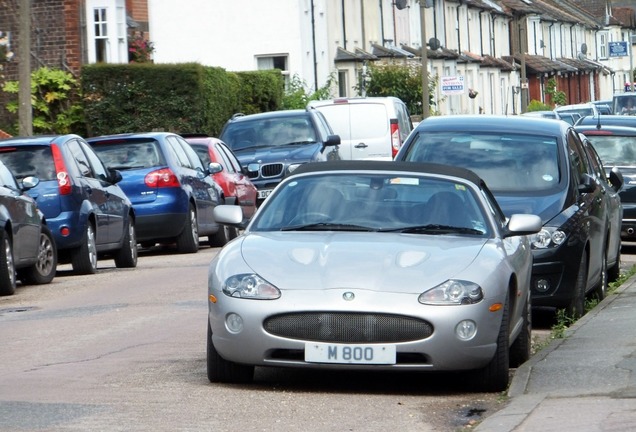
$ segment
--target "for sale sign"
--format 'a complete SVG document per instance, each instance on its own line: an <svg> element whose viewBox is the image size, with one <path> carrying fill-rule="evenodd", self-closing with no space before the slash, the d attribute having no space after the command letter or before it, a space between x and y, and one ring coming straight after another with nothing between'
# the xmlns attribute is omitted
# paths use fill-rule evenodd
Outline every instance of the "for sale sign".
<svg viewBox="0 0 636 432"><path fill-rule="evenodd" d="M461 76L442 76L440 84L441 84L441 93L445 95L463 94L465 90L464 77L460 75Z"/></svg>

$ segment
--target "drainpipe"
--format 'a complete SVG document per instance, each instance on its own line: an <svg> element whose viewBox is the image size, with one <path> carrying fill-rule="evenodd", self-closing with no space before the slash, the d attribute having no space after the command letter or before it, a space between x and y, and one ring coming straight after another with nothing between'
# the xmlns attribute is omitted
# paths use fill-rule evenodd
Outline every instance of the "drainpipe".
<svg viewBox="0 0 636 432"><path fill-rule="evenodd" d="M462 1L460 0L458 5L456 8L456 23L457 27L456 31L457 35L458 52L461 56L462 49L461 51L461 40L460 29L459 14L459 10L462 5Z"/></svg>
<svg viewBox="0 0 636 432"><path fill-rule="evenodd" d="M385 46L385 42L384 23L384 11L383 9L382 0L379 0L380 23L381 29L380 27L381 33L381 41L382 46ZM362 0L362 4L363 2L365 0Z"/></svg>
<svg viewBox="0 0 636 432"><path fill-rule="evenodd" d="M311 23L312 37L313 59L314 85L314 90L317 91L318 89L318 78L317 73L318 75L317 64L316 32L315 13L315 7L314 0L311 0Z"/></svg>
<svg viewBox="0 0 636 432"><path fill-rule="evenodd" d="M341 11L342 29L343 43L342 43L344 51L345 50L347 50L347 44L346 25L346 21L345 4L345 0L341 0Z"/></svg>
<svg viewBox="0 0 636 432"><path fill-rule="evenodd" d="M364 16L365 18L364 5L364 0L361 0L360 5L361 3L361 13L360 17L361 21L361 29L362 49L366 51L366 38L365 23Z"/></svg>
<svg viewBox="0 0 636 432"><path fill-rule="evenodd" d="M482 15L484 13L484 9L479 12L479 31L480 35L483 34ZM480 55L482 56L484 55L483 38L480 38Z"/></svg>
<svg viewBox="0 0 636 432"><path fill-rule="evenodd" d="M554 55L553 48L554 50L553 37L553 33L552 29L554 25L554 22L552 22L549 26L548 30L549 34L550 52L550 59L554 59Z"/></svg>
<svg viewBox="0 0 636 432"><path fill-rule="evenodd" d="M489 23L490 27L489 32L490 30L490 35L491 55L496 58L496 51L495 30L495 24L496 16L493 14Z"/></svg>

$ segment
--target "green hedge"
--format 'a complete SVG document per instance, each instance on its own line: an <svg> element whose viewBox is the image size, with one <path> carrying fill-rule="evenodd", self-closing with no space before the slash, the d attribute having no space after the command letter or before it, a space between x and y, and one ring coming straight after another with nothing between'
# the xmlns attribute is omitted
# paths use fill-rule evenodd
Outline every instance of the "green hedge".
<svg viewBox="0 0 636 432"><path fill-rule="evenodd" d="M203 66L197 63L165 64L134 63L125 65L103 64L87 65L82 68L81 81L85 119L89 136L118 133L160 130L182 133L205 133L217 137L224 123L236 112L250 113L280 109L284 88L280 71L228 72L221 68Z"/></svg>

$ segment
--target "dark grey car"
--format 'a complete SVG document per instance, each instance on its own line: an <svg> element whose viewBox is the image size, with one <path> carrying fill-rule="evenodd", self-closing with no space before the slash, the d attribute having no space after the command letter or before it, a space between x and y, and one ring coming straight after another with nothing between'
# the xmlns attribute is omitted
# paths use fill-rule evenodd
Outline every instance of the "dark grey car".
<svg viewBox="0 0 636 432"><path fill-rule="evenodd" d="M594 293L601 297L607 287L607 268L612 268L620 258L620 235L610 222L614 216L603 200L604 190L596 180L594 171L579 135L570 125L564 122L520 116L481 116L432 117L421 122L395 157L399 161L433 162L459 166L473 170L484 179L496 197L503 211L509 216L514 213L540 214L543 222L543 230L533 237L532 246L534 260L532 286L533 305L566 308L574 317L583 314L586 295Z"/></svg>

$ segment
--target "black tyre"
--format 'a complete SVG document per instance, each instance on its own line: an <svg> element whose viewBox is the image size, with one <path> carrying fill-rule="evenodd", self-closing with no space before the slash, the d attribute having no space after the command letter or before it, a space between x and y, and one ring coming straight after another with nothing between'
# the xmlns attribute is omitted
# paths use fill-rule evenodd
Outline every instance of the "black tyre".
<svg viewBox="0 0 636 432"><path fill-rule="evenodd" d="M566 309L567 316L573 319L578 319L584 314L585 308L585 302L587 278L588 263L587 254L584 250L583 252L578 272L573 294L573 298L571 299L570 303Z"/></svg>
<svg viewBox="0 0 636 432"><path fill-rule="evenodd" d="M90 221L87 225L81 245L73 250L71 253L71 262L73 270L76 274L94 274L97 270L97 253L95 233Z"/></svg>
<svg viewBox="0 0 636 432"><path fill-rule="evenodd" d="M13 250L11 241L6 231L2 230L0 233L0 296L6 296L15 294L16 284L16 279L15 266L13 258Z"/></svg>
<svg viewBox="0 0 636 432"><path fill-rule="evenodd" d="M212 340L212 331L208 322L207 341L207 374L210 382L239 383L249 383L253 381L254 371L254 366L243 365L228 361L222 358L215 349Z"/></svg>
<svg viewBox="0 0 636 432"><path fill-rule="evenodd" d="M190 204L188 215L182 231L179 235L176 240L177 251L180 253L196 253L199 248L199 239L197 215L194 206Z"/></svg>
<svg viewBox="0 0 636 432"><path fill-rule="evenodd" d="M28 268L22 269L18 272L19 277L22 282L26 284L49 284L54 278L56 273L57 261L57 251L54 239L49 228L43 225L41 230L37 262Z"/></svg>
<svg viewBox="0 0 636 432"><path fill-rule="evenodd" d="M595 286L593 290L593 297L599 301L601 301L606 297L608 285L607 257L607 255L604 251L601 258L601 271L600 280Z"/></svg>
<svg viewBox="0 0 636 432"><path fill-rule="evenodd" d="M513 343L510 348L510 367L516 368L531 358L532 340L532 318L531 295L529 292L523 307L523 326L521 332Z"/></svg>
<svg viewBox="0 0 636 432"><path fill-rule="evenodd" d="M617 255L617 258L615 264L608 268L607 274L608 276L608 283L611 282L615 282L620 277L621 255L621 245L619 244Z"/></svg>
<svg viewBox="0 0 636 432"><path fill-rule="evenodd" d="M117 268L133 268L137 266L138 255L138 251L135 226L133 218L129 218L129 221L124 236L122 247L117 253L114 258L115 264Z"/></svg>
<svg viewBox="0 0 636 432"><path fill-rule="evenodd" d="M225 225L220 225L219 231L213 235L208 237L209 245L212 247L222 247L230 241L238 236L238 230L237 228Z"/></svg>
<svg viewBox="0 0 636 432"><path fill-rule="evenodd" d="M497 346L496 351L491 361L484 368L477 370L474 376L474 381L478 391L491 392L500 392L507 389L509 381L509 366L510 362L509 351L509 301L507 299L504 305L500 329L497 338Z"/></svg>

